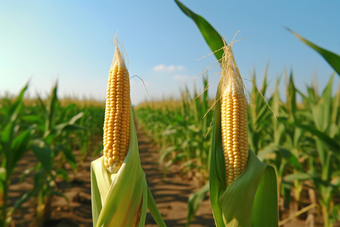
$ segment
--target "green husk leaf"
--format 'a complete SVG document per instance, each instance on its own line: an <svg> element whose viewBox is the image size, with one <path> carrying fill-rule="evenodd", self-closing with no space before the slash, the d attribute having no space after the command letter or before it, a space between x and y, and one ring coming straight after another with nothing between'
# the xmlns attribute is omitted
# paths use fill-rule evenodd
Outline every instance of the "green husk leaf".
<svg viewBox="0 0 340 227"><path fill-rule="evenodd" d="M216 224L219 227L249 226L260 227L269 227L278 226L278 213L276 176L274 168L260 161L250 148L249 153L248 165L242 174L228 187L226 188L225 165L222 147L221 128L221 116L220 101L218 101L215 106L211 156L209 181L210 185L210 194L211 204ZM216 97L220 98L220 89L218 89Z"/></svg>
<svg viewBox="0 0 340 227"><path fill-rule="evenodd" d="M133 119L132 107L130 107L130 137L129 150L121 167L116 174L112 174L107 171L103 163L103 157L99 158L91 163L91 183L92 203L93 225L94 227L117 226L137 226L141 227L145 225L147 206L152 203L153 198L149 198L150 195L144 172L143 171L140 162L138 146L137 135ZM153 210L152 215L156 216L157 224L160 226L165 226L164 222L162 223L158 220L162 219L159 212L155 211L155 207L151 207L150 211Z"/></svg>
<svg viewBox="0 0 340 227"><path fill-rule="evenodd" d="M92 183L93 193L100 193L100 196L95 195L95 200L91 200L95 209L93 213L98 212L98 218L95 226L145 226L134 223L138 218L139 214L141 219L145 221L147 198L146 188L147 186L144 172L141 167L138 152L138 145L136 132L134 126L132 115L130 116L130 139L129 150L123 164L117 174L111 174L108 172L103 164L103 156L91 163L92 174L96 180L96 184ZM99 208L101 204L102 208L100 210ZM142 206L140 215L140 206ZM100 198L98 202L98 197Z"/></svg>

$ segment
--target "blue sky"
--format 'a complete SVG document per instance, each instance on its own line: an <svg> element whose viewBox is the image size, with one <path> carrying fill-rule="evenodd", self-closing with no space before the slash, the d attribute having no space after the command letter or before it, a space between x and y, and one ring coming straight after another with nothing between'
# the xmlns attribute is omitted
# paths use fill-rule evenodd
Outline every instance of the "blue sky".
<svg viewBox="0 0 340 227"><path fill-rule="evenodd" d="M133 104L137 104L149 97L159 98L179 95L179 89L186 85L192 90L195 76L202 73L205 68L216 60L213 55L198 61L195 60L212 53L193 21L183 14L174 1L166 0L128 0L124 1L0 1L0 97L7 92L15 96L30 78L29 96L34 97L36 93L47 94L58 78L58 94L60 98L67 96L105 100L106 86L108 74L114 52L112 37L117 32L128 56L130 76L137 75L143 79L150 94L148 96L140 79L136 77L131 79L131 98ZM182 0L181 2L196 13L204 17L229 43L239 29L236 39L247 38L234 44L234 52L242 77L250 79L250 74L256 73L259 87L266 67L269 61L268 78L270 82L269 91L274 90L277 77L282 76L280 90L284 99L284 70L293 71L295 86L304 93L316 72L320 91L324 88L334 71L321 56L301 42L282 26L286 26L321 47L340 55L340 35L338 10L340 6L340 1L204 1ZM339 84L339 76L336 74L333 86L333 94ZM194 81L200 88L203 80L199 77ZM208 72L210 76L219 71L218 67ZM216 86L209 91L212 98L216 90ZM252 83L245 81L246 86L250 88Z"/></svg>

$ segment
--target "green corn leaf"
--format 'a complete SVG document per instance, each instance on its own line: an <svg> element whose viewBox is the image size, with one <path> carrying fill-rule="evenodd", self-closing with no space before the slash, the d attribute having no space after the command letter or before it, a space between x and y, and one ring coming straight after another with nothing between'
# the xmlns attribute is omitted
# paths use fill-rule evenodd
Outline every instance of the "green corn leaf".
<svg viewBox="0 0 340 227"><path fill-rule="evenodd" d="M77 106L75 104L71 104L67 106L68 107L63 108L60 110L58 115L60 116L57 118L61 119L64 119L67 114L68 113Z"/></svg>
<svg viewBox="0 0 340 227"><path fill-rule="evenodd" d="M44 114L47 119L48 116L48 112L47 108L39 94L40 93L36 93L37 98L38 102L41 107Z"/></svg>
<svg viewBox="0 0 340 227"><path fill-rule="evenodd" d="M58 191L54 190L53 189L50 195L50 196L54 195L65 198L66 201L69 202L69 200L67 196L66 196L62 193Z"/></svg>
<svg viewBox="0 0 340 227"><path fill-rule="evenodd" d="M3 192L3 188L5 185L7 171L6 168L2 167L0 167L0 192Z"/></svg>
<svg viewBox="0 0 340 227"><path fill-rule="evenodd" d="M266 105L263 105L261 109L258 112L256 118L255 123L259 128L259 130L261 125L265 126L266 122L271 120L270 119L269 117L268 119L268 115L271 115L271 112L268 112L269 109L268 108Z"/></svg>
<svg viewBox="0 0 340 227"><path fill-rule="evenodd" d="M154 200L153 196L149 187L147 187L147 200L148 198L147 205L149 210L155 221L158 225L158 226L162 227L166 227L166 226L162 217L160 213Z"/></svg>
<svg viewBox="0 0 340 227"><path fill-rule="evenodd" d="M328 83L321 96L316 105L312 105L311 110L312 108L312 113L314 122L317 129L324 132L328 128L331 123L331 117L332 97L332 88L334 76L334 74L333 74L330 79Z"/></svg>
<svg viewBox="0 0 340 227"><path fill-rule="evenodd" d="M13 139L13 135L14 127L15 126L14 121L10 121L3 130L4 131L0 132L0 142L2 146L4 153L6 161L8 159L10 159L11 155L11 144Z"/></svg>
<svg viewBox="0 0 340 227"><path fill-rule="evenodd" d="M307 173L300 172L298 173L290 174L284 177L285 180L288 181L301 180L303 181L312 179L312 176L311 175Z"/></svg>
<svg viewBox="0 0 340 227"><path fill-rule="evenodd" d="M328 135L325 133L320 131L314 127L309 125L306 125L295 122L288 121L287 119L282 117L277 117L278 121L284 123L284 124L288 124L305 130L308 131L316 136L325 144L327 144L328 147L330 147L336 157L340 158L340 155L338 151L340 150L340 143L336 139L332 138Z"/></svg>
<svg viewBox="0 0 340 227"><path fill-rule="evenodd" d="M336 124L337 119L339 115L340 99L340 81L339 84L338 89L335 96L333 100L332 110L331 119L332 123ZM330 134L336 134L336 132L332 133ZM340 130L336 131L339 132L340 132ZM340 124L337 125L340 126Z"/></svg>
<svg viewBox="0 0 340 227"><path fill-rule="evenodd" d="M163 163L164 160L169 154L177 149L177 147L173 146L168 147L165 151L163 151L160 156L158 163L159 161L159 165Z"/></svg>
<svg viewBox="0 0 340 227"><path fill-rule="evenodd" d="M18 161L14 154L18 152L18 157L22 157L21 151L16 151L12 151L12 148L13 144L12 143L15 138L15 134L14 129L16 125L17 116L19 113L20 109L22 105L22 101L24 94L28 87L28 83L25 86L17 97L13 105L11 105L8 111L5 115L8 118L5 122L5 127L4 127L2 132L0 132L0 144L1 144L4 155L3 159L3 166L5 163L6 167L8 176L9 174L10 176L11 172L15 166L15 163ZM21 138L16 139L15 145L19 150L20 144L24 141L20 141L22 138L25 142L26 141L25 136L18 136ZM14 156L15 161L12 161L12 160Z"/></svg>
<svg viewBox="0 0 340 227"><path fill-rule="evenodd" d="M86 130L87 128L77 125L70 124L66 123L65 125L57 125L61 127L59 129L57 126L55 127L60 134L64 129L64 131L79 130Z"/></svg>
<svg viewBox="0 0 340 227"><path fill-rule="evenodd" d="M268 145L263 149L263 150L258 153L258 158L262 161L264 160L266 155L272 153L277 153L281 154L285 161L288 163L292 164L295 168L299 170L303 168L302 167L300 163L298 161L297 157L292 154L289 150L277 144L273 143L272 143Z"/></svg>
<svg viewBox="0 0 340 227"><path fill-rule="evenodd" d="M50 96L49 96L46 110L47 112L46 127L45 132L47 131L51 131L53 127L54 121L53 117L54 117L55 112L57 104L58 104L57 89L57 81L54 87L51 92Z"/></svg>
<svg viewBox="0 0 340 227"><path fill-rule="evenodd" d="M9 113L10 121L15 121L16 118L22 105L22 101L24 94L28 87L28 85L27 83L23 89L22 89L20 93L16 99L14 103L10 108Z"/></svg>
<svg viewBox="0 0 340 227"><path fill-rule="evenodd" d="M12 149L11 155L11 159L6 161L10 161L11 162L10 165L11 166L8 170L9 173L11 173L15 167L17 163L22 157L27 150L27 146L29 142L31 137L30 132L31 131L27 130L23 132L13 140L12 146L11 151Z"/></svg>
<svg viewBox="0 0 340 227"><path fill-rule="evenodd" d="M30 147L39 161L40 161L46 172L51 173L52 167L52 155L50 147L44 140L40 139L35 139L30 142Z"/></svg>
<svg viewBox="0 0 340 227"><path fill-rule="evenodd" d="M291 72L290 74L288 88L288 94L289 94L287 98L288 99L287 102L289 110L289 115L290 119L296 121L296 113L297 109L296 102L296 90L293 79L293 73Z"/></svg>
<svg viewBox="0 0 340 227"><path fill-rule="evenodd" d="M207 182L201 189L194 193L193 193L189 196L188 203L188 213L186 226L188 227L190 223L194 217L199 207L203 201L209 190L209 182Z"/></svg>
<svg viewBox="0 0 340 227"><path fill-rule="evenodd" d="M31 198L37 196L37 195L41 189L40 185L34 185L34 188L20 197L15 203L12 209L12 211L13 211L23 206L22 205L22 204L29 200Z"/></svg>
<svg viewBox="0 0 340 227"><path fill-rule="evenodd" d="M85 128L74 124L75 122L83 116L83 112L81 112L79 113L71 118L72 119L67 122L61 123L55 126L53 130L57 136L61 134L63 130L84 130Z"/></svg>
<svg viewBox="0 0 340 227"><path fill-rule="evenodd" d="M269 65L269 60L268 62L265 69L263 80L261 88L261 93L263 96L264 97L266 93L268 84L267 77ZM264 104L262 105L266 105L264 103L264 101L262 97L259 97L259 100L255 100L258 101L255 103L257 103L261 101Z"/></svg>
<svg viewBox="0 0 340 227"><path fill-rule="evenodd" d="M77 172L77 168L76 159L72 151L72 149L71 149L66 148L62 149L62 151L66 158L69 163L73 169L75 173Z"/></svg>
<svg viewBox="0 0 340 227"><path fill-rule="evenodd" d="M56 177L58 176L64 178L68 183L69 179L69 176L67 171L65 170L67 169L60 169L56 170L56 175L55 173Z"/></svg>
<svg viewBox="0 0 340 227"><path fill-rule="evenodd" d="M70 126L71 125L75 124L76 121L81 118L84 114L85 113L81 112L77 114L78 115L73 116L69 122Z"/></svg>
<svg viewBox="0 0 340 227"><path fill-rule="evenodd" d="M179 1L175 0L176 3L183 12L184 13L193 20L198 27L204 38L207 43L212 51L214 51L219 50L221 51L214 52L215 56L218 60L222 59L223 52L224 51L219 49L221 49L224 45L222 37L219 34L203 17L193 12L185 6Z"/></svg>
<svg viewBox="0 0 340 227"><path fill-rule="evenodd" d="M159 226L166 226L159 212L150 192L146 180L145 175L142 169L140 162L138 147L137 135L133 119L132 107L130 107L130 135L129 150L121 167L117 173L111 174L107 171L103 163L103 157L96 160L91 163L91 187L92 203L93 227L119 226L137 226L141 227L145 225L146 213L148 205L151 213Z"/></svg>
<svg viewBox="0 0 340 227"><path fill-rule="evenodd" d="M275 118L272 118L273 127L274 131L274 143L279 144L281 140L284 135L285 127L283 124L279 124ZM273 99L273 110L276 115L279 115L280 113L280 101L279 88L280 78L279 78L276 83L275 94L274 92Z"/></svg>
<svg viewBox="0 0 340 227"><path fill-rule="evenodd" d="M24 115L26 116L22 116L21 118L24 122L25 121L32 123L36 123L40 125L40 124L43 125L44 123L42 119L39 115Z"/></svg>
<svg viewBox="0 0 340 227"><path fill-rule="evenodd" d="M16 201L12 210L14 211L22 206L22 204L29 200L32 197L36 197L43 189L43 184L44 170L39 170L34 176L34 185L33 189L23 195L20 199Z"/></svg>
<svg viewBox="0 0 340 227"><path fill-rule="evenodd" d="M292 33L301 41L307 45L312 48L320 54L331 66L338 74L340 77L340 56L336 54L322 48L309 41L298 34L294 32L290 29L286 27L285 28Z"/></svg>

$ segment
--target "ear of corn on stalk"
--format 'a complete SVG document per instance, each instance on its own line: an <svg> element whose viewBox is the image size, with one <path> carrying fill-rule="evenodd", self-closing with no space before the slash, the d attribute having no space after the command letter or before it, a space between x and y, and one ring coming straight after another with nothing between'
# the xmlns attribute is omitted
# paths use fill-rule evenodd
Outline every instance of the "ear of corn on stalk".
<svg viewBox="0 0 340 227"><path fill-rule="evenodd" d="M224 45L224 52L221 65L222 67L222 73L216 97L216 103L214 117L210 169L209 176L210 198L216 225L219 227L253 226L258 227L271 227L278 226L277 190L275 169L274 168L260 161L251 149L248 148L247 126L247 103L244 91L244 86L231 49L231 45L228 46Z"/></svg>
<svg viewBox="0 0 340 227"><path fill-rule="evenodd" d="M104 130L104 153L102 157L96 160L91 163L91 186L93 227L141 227L145 225L145 219L148 207L158 226L166 226L158 210L146 181L145 175L141 166L139 155L137 136L133 119L133 115L130 100L129 75L122 56L117 46L117 41L115 41L116 48L109 75L105 115Z"/></svg>
<svg viewBox="0 0 340 227"><path fill-rule="evenodd" d="M105 111L104 132L103 141L104 139L104 165L110 173L117 173L124 160L129 148L129 134L130 126L129 128L130 108L130 89L129 74L119 50L116 44L114 58L110 69L107 90L107 98Z"/></svg>
<svg viewBox="0 0 340 227"><path fill-rule="evenodd" d="M248 143L247 120L247 102L244 90L243 82L234 59L230 48L229 47L225 53L226 56L222 59L222 64L226 66L222 70L223 79L221 85L222 94L220 98L221 106L221 113L222 145L225 159L226 171L226 183L228 187L244 170L248 161Z"/></svg>

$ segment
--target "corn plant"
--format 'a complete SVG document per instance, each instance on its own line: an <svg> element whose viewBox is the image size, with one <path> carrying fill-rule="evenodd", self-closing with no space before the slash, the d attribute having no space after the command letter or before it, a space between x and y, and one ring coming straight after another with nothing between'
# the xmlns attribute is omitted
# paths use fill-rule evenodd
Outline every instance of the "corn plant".
<svg viewBox="0 0 340 227"><path fill-rule="evenodd" d="M339 217L337 210L339 205L334 204L332 199L338 191L337 190L340 186L339 170L340 162L339 149L340 151L340 130L339 91L333 101L331 96L332 88L333 75L320 98L316 95L312 98L308 98L299 91L311 111L311 118L312 122L309 124L302 122L293 122L288 119L281 118L280 120L287 124L294 125L300 129L305 130L309 133L305 136L313 143L308 144L309 147L314 150L317 155L318 159L312 156L308 157L310 163L308 171L300 171L291 174L285 177L286 180L298 180L303 181L312 180L313 184L311 185L306 183L309 187L313 188L316 192L317 197L320 204L324 222L324 226L333 226L333 225Z"/></svg>
<svg viewBox="0 0 340 227"><path fill-rule="evenodd" d="M78 169L82 167L83 161L90 155L89 151L94 151L93 155L97 154L103 150L103 146L101 142L103 133L103 123L102 119L104 118L104 108L91 106L85 106L83 109L83 117L79 121L78 125L87 129L88 130L78 130L74 132L75 136L74 137L74 143L77 147L75 148L80 149L80 153L79 162L77 161Z"/></svg>
<svg viewBox="0 0 340 227"><path fill-rule="evenodd" d="M301 194L303 187L302 181L295 180L292 184L284 180L283 178L287 173L289 171L302 171L302 165L299 161L303 154L301 147L302 139L304 138L301 129L279 123L273 116L270 120L272 127L269 123L266 127L270 130L266 132L267 143L262 146L263 148L259 150L258 156L260 159L269 163L276 169L279 195L279 196L284 198L289 205L290 198L290 190L292 186L294 189L294 198L298 206L301 201ZM292 74L291 74L287 88L287 97L290 97L283 106L280 99L278 86L280 79L277 80L275 92L269 100L269 105L273 107L273 110L276 116L286 116L292 119L301 120L300 111L297 111L296 98L296 93ZM295 213L299 207L295 206ZM265 137L264 133L261 137Z"/></svg>
<svg viewBox="0 0 340 227"><path fill-rule="evenodd" d="M44 222L49 220L51 216L52 195L62 196L66 199L68 198L58 191L56 187L55 178L59 176L67 180L68 176L67 172L60 163L55 162L57 157L62 158L67 160L76 172L76 161L69 142L67 131L83 129L74 123L83 116L81 112L74 116L70 119L65 116L70 107L63 109L60 106L57 95L57 85L54 86L46 104L44 103L40 97L38 97L39 107L33 109L33 111L39 110L39 112L29 112L21 118L30 124L31 124L30 131L31 129L33 134L29 145L39 162L35 167L25 172L26 175L31 172L35 172L34 179L34 185L33 189L22 196L16 203L14 208L18 208L23 203L33 197L36 199L36 212L37 226L43 226Z"/></svg>
<svg viewBox="0 0 340 227"><path fill-rule="evenodd" d="M116 39L115 44L115 52L109 74L107 89L107 96L104 121L103 156L91 163L91 184L92 204L93 226L145 226L146 211L148 207L158 226L165 226L146 181L145 175L142 169L139 157L137 136L133 118L133 114L130 99L130 89L129 74L125 64L124 59L118 48Z"/></svg>
<svg viewBox="0 0 340 227"><path fill-rule="evenodd" d="M181 163L183 173L192 172L197 176L202 183L206 183L208 178L207 171L209 160L210 134L207 133L211 122L212 111L208 112L208 92L206 91L200 93L194 85L194 90L191 95L187 86L181 92L181 99L172 101L171 105L166 106L169 103L163 103L159 101L160 105L156 107L157 102L147 102L142 106L137 106L135 111L138 122L146 133L151 136L155 143L161 146L159 163L165 162L165 172L173 163ZM203 78L203 87L206 87L208 83L208 78L206 74Z"/></svg>
<svg viewBox="0 0 340 227"><path fill-rule="evenodd" d="M247 117L247 102L245 97L244 86L231 49L231 45L226 46L225 42L212 26L202 17L194 13L177 0L176 2L183 12L195 22L209 46L221 64L221 77L216 96L216 103L213 124L213 131L211 149L211 155L209 171L209 181L210 199L216 225L219 226L278 226L277 205L277 190L275 170L270 166L260 161L252 150L248 148Z"/></svg>
<svg viewBox="0 0 340 227"><path fill-rule="evenodd" d="M28 144L31 138L30 130L24 130L20 127L19 120L21 112L22 105L22 101L24 94L27 89L28 85L26 85L21 91L19 95L16 99L13 104L8 100L10 105L0 105L0 114L2 117L0 127L0 158L1 162L0 171L0 227L5 227L10 225L11 219L11 215L15 209L7 210L8 200L8 192L11 180L11 176L15 168L17 163L28 149Z"/></svg>

